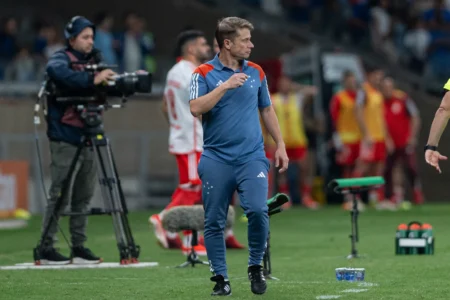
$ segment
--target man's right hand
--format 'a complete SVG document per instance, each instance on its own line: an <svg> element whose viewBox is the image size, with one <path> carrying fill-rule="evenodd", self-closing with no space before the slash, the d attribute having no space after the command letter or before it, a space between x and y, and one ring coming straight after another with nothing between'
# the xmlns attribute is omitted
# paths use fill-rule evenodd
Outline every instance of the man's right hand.
<svg viewBox="0 0 450 300"><path fill-rule="evenodd" d="M94 84L97 85L101 84L105 82L113 80L113 76L117 74L116 73L110 69L105 69L96 75L94 79Z"/></svg>
<svg viewBox="0 0 450 300"><path fill-rule="evenodd" d="M432 166L440 173L442 173L442 172L439 165L439 161L442 160L447 160L447 157L442 155L437 151L429 150L428 148L425 153L425 160L428 164Z"/></svg>
<svg viewBox="0 0 450 300"><path fill-rule="evenodd" d="M248 78L248 75L244 73L237 73L233 75L224 83L226 89L234 89L242 86Z"/></svg>

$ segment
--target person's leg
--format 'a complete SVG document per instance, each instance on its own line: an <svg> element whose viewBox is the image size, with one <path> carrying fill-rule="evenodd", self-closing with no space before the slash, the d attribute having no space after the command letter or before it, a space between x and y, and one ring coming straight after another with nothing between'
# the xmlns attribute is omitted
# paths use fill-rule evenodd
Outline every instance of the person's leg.
<svg viewBox="0 0 450 300"><path fill-rule="evenodd" d="M413 194L415 204L421 204L424 202L424 198L421 183L417 169L417 164L416 155L414 149L405 149L404 154L404 159L406 162L407 177L411 186L413 190Z"/></svg>
<svg viewBox="0 0 450 300"><path fill-rule="evenodd" d="M400 163L395 163L395 165L393 171L393 181L392 179L393 185L392 202L396 204L399 204L404 201L404 173L403 175L404 166Z"/></svg>
<svg viewBox="0 0 450 300"><path fill-rule="evenodd" d="M377 142L375 145L375 152L373 166L374 167L372 173L369 174L372 176L383 176L385 172L385 165L387 153L385 142ZM383 185L376 190L371 191L369 195L371 202L375 203L374 208L381 210L397 210L396 204L392 202L385 198L385 193Z"/></svg>
<svg viewBox="0 0 450 300"><path fill-rule="evenodd" d="M388 154L386 161L384 172L385 184L385 199L391 199L393 195L393 170L395 163L397 160L397 150L396 150L392 153Z"/></svg>
<svg viewBox="0 0 450 300"><path fill-rule="evenodd" d="M67 178L71 162L75 155L77 148L69 144L61 142L55 142L51 141L50 144L51 158L50 173L52 182L49 193L49 198L46 207L42 224L42 232L43 232L51 220L51 224L47 236L43 242L45 254L42 255L44 260L53 261L65 261L70 262L69 258L65 257L54 251L53 244L56 233L60 215L69 203L69 191L65 198L60 199L62 202L58 211L54 211L56 204L61 193L64 184L67 180L71 183L71 178Z"/></svg>
<svg viewBox="0 0 450 300"><path fill-rule="evenodd" d="M202 199L196 199L190 195L187 197L180 197L179 194L186 193L193 191L195 192L198 188L201 188L201 182L197 172L198 164L199 158L200 160L201 153L196 152L184 155L176 155L176 159L178 168L179 176L179 184L173 195L172 200L160 214L161 217L163 217L164 211L176 206L185 205L193 205Z"/></svg>
<svg viewBox="0 0 450 300"><path fill-rule="evenodd" d="M236 166L235 170L238 188L241 200L241 205L248 219L248 243L249 249L248 272L251 283L251 289L253 293L258 294L264 293L266 289L266 283L262 271L261 264L266 246L269 228L269 220L267 203L268 177L269 164L267 159L263 158L259 160L253 160L244 164Z"/></svg>
<svg viewBox="0 0 450 300"><path fill-rule="evenodd" d="M148 221L153 225L155 234L159 244L164 248L173 249L182 249L183 245L178 233L165 231L162 225L162 219L164 216L164 212L170 208L182 205L193 205L201 201L200 185L201 183L197 173L198 161L201 154L196 152L189 154L175 155L178 169L179 183L172 196L171 202L158 214L152 215ZM205 255L205 248L201 245L197 245L199 255ZM187 243L192 233L189 231L185 231L184 235ZM186 251L191 251L188 249L184 249Z"/></svg>
<svg viewBox="0 0 450 300"><path fill-rule="evenodd" d="M226 248L229 249L245 249L245 246L240 243L235 236L232 228L229 228L225 229L225 240ZM235 207L237 203L238 195L236 191L234 191L231 200L231 204L234 208Z"/></svg>
<svg viewBox="0 0 450 300"><path fill-rule="evenodd" d="M75 177L73 187L73 192L71 204L71 211L79 213L86 212L89 204L94 194L96 183L96 168L92 150L85 148L82 152L80 159L81 165ZM70 216L70 228L73 247L83 246L87 239L86 235L87 215L82 215L78 216Z"/></svg>
<svg viewBox="0 0 450 300"><path fill-rule="evenodd" d="M236 189L236 181L233 166L219 162L202 155L199 165L198 170L202 183L202 196L205 213L205 221L204 240L207 251L208 259L210 263L210 269L214 276L222 276L226 281L228 278L226 259L226 250L224 236L224 231L226 223L228 210L232 195Z"/></svg>
<svg viewBox="0 0 450 300"><path fill-rule="evenodd" d="M94 159L94 154L91 149L85 148L82 152L80 158L81 165L74 180L72 200L71 203L71 211L79 213L87 212L89 204L94 194L96 183L97 171ZM86 228L88 220L87 215L70 216L70 229L72 241L72 255L73 263L97 263L101 261L101 258L95 255L88 249L84 247L84 244L87 239L86 234Z"/></svg>
<svg viewBox="0 0 450 300"><path fill-rule="evenodd" d="M257 265L261 263L265 248L265 244L267 239L268 229L268 215L267 198L268 182L267 177L269 166L267 160L254 160L242 165L236 167L236 171L238 190L241 200L241 205L248 219L248 239L250 252L249 265ZM258 175L262 173L264 177Z"/></svg>
<svg viewBox="0 0 450 300"><path fill-rule="evenodd" d="M317 209L319 206L317 202L312 198L312 188L314 177L311 173L311 165L315 165L315 159L314 154L308 151L306 147L299 149L297 164L298 164L300 171L299 170L300 176L300 180L299 184L301 188L302 201L302 205L310 209Z"/></svg>

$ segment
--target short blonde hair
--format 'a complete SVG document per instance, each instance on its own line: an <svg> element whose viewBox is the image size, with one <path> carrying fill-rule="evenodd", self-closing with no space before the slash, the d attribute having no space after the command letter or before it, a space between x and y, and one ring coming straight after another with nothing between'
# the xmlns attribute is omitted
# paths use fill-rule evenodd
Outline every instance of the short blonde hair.
<svg viewBox="0 0 450 300"><path fill-rule="evenodd" d="M218 43L219 48L223 48L224 40L228 39L233 40L237 35L237 30L246 28L252 31L255 27L247 20L242 18L236 17L227 17L218 21L215 33L215 36Z"/></svg>

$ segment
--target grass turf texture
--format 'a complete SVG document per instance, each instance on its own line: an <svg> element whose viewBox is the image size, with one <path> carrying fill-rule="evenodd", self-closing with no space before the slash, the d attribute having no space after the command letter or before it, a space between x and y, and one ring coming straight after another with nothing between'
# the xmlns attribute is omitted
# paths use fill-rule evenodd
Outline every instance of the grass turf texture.
<svg viewBox="0 0 450 300"><path fill-rule="evenodd" d="M271 221L273 275L281 281L268 281L268 292L260 298L271 299L315 299L322 295L336 295L343 299L449 299L450 285L448 281L450 262L450 233L448 226L450 206L438 205L428 205L401 212L389 212L367 211L360 214L359 222L360 232L359 253L367 257L349 261L344 257L350 253L350 215L336 207L325 208L319 211L308 211L295 208L274 216ZM159 261L160 267L133 269L38 270L0 271L0 299L208 299L214 283L209 281L209 267L199 265L194 268L176 269L172 267L185 261L185 257L177 250L164 250L158 247L147 223L150 212L139 212L130 214L132 228L137 242L142 248L140 261ZM436 240L435 256L394 256L394 235L398 223L407 223L414 220L431 223ZM30 221L27 229L0 231L0 266L32 261L32 249L38 240L41 217L35 216ZM88 229L88 247L103 257L106 262L118 262L118 256L110 217L90 217ZM247 250L234 250L227 253L229 272L234 299L254 299L255 295L251 293L246 273L247 265ZM357 283L337 282L334 273L336 267L360 267L366 269L366 284L362 286ZM238 221L234 232L240 241L246 241L246 224ZM58 245L64 254L68 254L69 250L59 235L60 241ZM67 232L67 218L62 223L63 229Z"/></svg>

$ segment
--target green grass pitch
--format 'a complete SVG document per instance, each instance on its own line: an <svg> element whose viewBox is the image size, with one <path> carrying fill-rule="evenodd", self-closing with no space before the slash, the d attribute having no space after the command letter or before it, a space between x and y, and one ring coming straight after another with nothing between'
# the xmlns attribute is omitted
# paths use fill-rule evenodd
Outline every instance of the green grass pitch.
<svg viewBox="0 0 450 300"><path fill-rule="evenodd" d="M271 220L272 267L274 276L278 277L280 281L268 281L268 292L260 297L251 293L246 275L248 250L228 251L227 256L230 277L234 299L252 299L259 298L279 300L284 299L328 299L324 296L335 296L341 299L450 299L450 205L427 205L400 212L381 212L369 210L360 214L360 241L357 247L359 252L366 257L349 261L345 257L350 253L350 214L334 206L317 211L309 211L295 208L274 216ZM186 260L178 251L160 249L146 221L152 212L139 212L130 214L131 225L137 242L142 248L140 261L158 261L159 267L136 269L35 270L0 271L0 299L153 299L157 300L174 299L209 299L213 284L210 280L209 267L199 265L194 268L178 269L172 268ZM431 222L436 239L435 256L394 256L394 238L397 224L413 221ZM26 229L0 231L0 266L32 261L32 249L38 240L41 217L34 216ZM88 247L98 254L102 255L107 262L118 262L118 255L110 217L90 217L88 229ZM366 268L366 282L362 284L335 281L334 269L345 266ZM240 241L246 241L246 223L237 221L235 232ZM67 255L69 250L60 235L58 247ZM67 219L63 219L62 226L67 234Z"/></svg>

